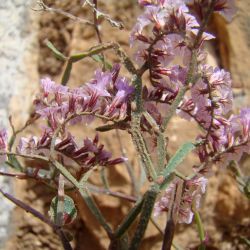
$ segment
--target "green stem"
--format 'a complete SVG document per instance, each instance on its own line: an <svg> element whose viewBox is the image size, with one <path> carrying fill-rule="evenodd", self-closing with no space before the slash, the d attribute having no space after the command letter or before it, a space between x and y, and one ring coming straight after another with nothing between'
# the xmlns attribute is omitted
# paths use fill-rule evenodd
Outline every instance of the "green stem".
<svg viewBox="0 0 250 250"><path fill-rule="evenodd" d="M65 70L62 77L61 84L64 86L66 86L69 80L72 68L72 66L73 64L71 59L69 59L66 66Z"/></svg>
<svg viewBox="0 0 250 250"><path fill-rule="evenodd" d="M118 228L115 232L114 234L114 238L120 238L126 233L128 229L135 220L140 212L141 211L144 200L144 198L140 198L142 199L139 199L132 209L130 211L126 217Z"/></svg>
<svg viewBox="0 0 250 250"><path fill-rule="evenodd" d="M132 116L132 120L131 129L132 139L141 158L142 164L144 168L146 175L149 181L152 181L156 179L157 177L156 171L155 170L149 153L147 148L143 137L141 133L140 126L140 121L141 117L140 113L134 113Z"/></svg>
<svg viewBox="0 0 250 250"><path fill-rule="evenodd" d="M195 211L194 214L195 221L197 225L198 231L199 236L201 244L200 245L198 249L201 250L205 250L206 248L206 246L204 242L205 242L205 233L204 228L202 223L201 218L198 211Z"/></svg>
<svg viewBox="0 0 250 250"><path fill-rule="evenodd" d="M112 230L108 224L107 223L101 212L97 206L94 200L91 196L87 188L85 187L83 187L79 189L79 191L85 202L92 213L101 225L105 230L110 238L111 238L113 234Z"/></svg>
<svg viewBox="0 0 250 250"><path fill-rule="evenodd" d="M92 213L98 221L103 227L109 236L113 235L112 234L112 230L107 223L98 207L97 206L95 202L91 196L88 190L84 184L79 184L79 183L71 174L71 173L58 162L54 160L51 160L52 164L57 168L62 175L70 181L79 191L85 202Z"/></svg>
<svg viewBox="0 0 250 250"><path fill-rule="evenodd" d="M107 177L106 168L104 167L102 167L100 171L100 177L103 184L106 189L109 190L110 186L109 188L109 185Z"/></svg>
<svg viewBox="0 0 250 250"><path fill-rule="evenodd" d="M139 249L139 248L149 222L156 198L159 191L158 187L155 185L151 187L151 189L146 192L144 198L145 196L145 199L143 203L142 210L139 222L135 232L134 237L133 237L129 247L129 250L134 250Z"/></svg>
<svg viewBox="0 0 250 250"><path fill-rule="evenodd" d="M165 165L167 151L166 146L167 142L166 144L166 139L163 133L159 133L159 135L157 137L157 157L158 161L157 168L158 175L164 168L164 163Z"/></svg>
<svg viewBox="0 0 250 250"><path fill-rule="evenodd" d="M48 48L51 49L55 56L59 59L63 61L67 62L67 64L64 72L62 77L61 84L65 86L67 84L70 77L71 72L73 64L74 63L87 57L90 57L97 54L101 53L105 50L110 49L114 47L114 43L101 44L92 48L85 52L73 55L69 57L67 57L56 48L50 41L46 40L45 42Z"/></svg>
<svg viewBox="0 0 250 250"><path fill-rule="evenodd" d="M135 96L134 94L135 102L136 106L135 107L131 114L131 131L132 139L141 158L143 166L149 181L155 180L157 176L150 156L140 128L141 119L143 112L142 88L142 83L141 78L136 71L133 64L129 61L127 63L127 69L132 73L135 71L132 82L135 87ZM125 62L126 64L126 59Z"/></svg>
<svg viewBox="0 0 250 250"><path fill-rule="evenodd" d="M64 191L64 178L61 173L60 175L59 173L58 190L58 199L56 211L56 225L61 226L59 227L63 226L64 216L64 202L65 198Z"/></svg>
<svg viewBox="0 0 250 250"><path fill-rule="evenodd" d="M46 46L50 49L59 60L66 61L67 59L67 57L54 46L49 40L45 40L45 42Z"/></svg>

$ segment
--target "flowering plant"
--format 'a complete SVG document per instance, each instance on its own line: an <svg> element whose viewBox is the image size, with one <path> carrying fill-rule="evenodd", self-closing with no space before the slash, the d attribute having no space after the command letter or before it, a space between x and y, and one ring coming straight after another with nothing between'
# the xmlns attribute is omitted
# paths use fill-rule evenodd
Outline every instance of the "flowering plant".
<svg viewBox="0 0 250 250"><path fill-rule="evenodd" d="M138 249L142 240L153 210L155 216L167 211L167 219L162 249L171 249L176 223L191 223L194 216L198 225L201 243L200 248L204 249L206 242L198 211L202 195L205 193L208 173L212 173L212 165L223 167L239 161L244 153L250 154L250 109L244 108L236 115L232 113L232 103L233 99L230 74L224 70L206 65L206 53L204 47L206 41L215 37L205 31L212 12L217 12L230 21L235 12L234 0L138 0L139 4L144 8L143 14L139 16L130 36L130 46L135 51L134 63L117 43L102 43L81 54L66 57L49 42L47 44L56 55L68 64L61 84L57 84L48 78L41 79L41 91L34 101L35 112L22 129L17 130L12 126L13 133L9 138L5 129L0 130L0 161L9 165L14 169L19 169L23 173L0 173L3 175L21 178L33 178L43 182L57 190L57 196L52 200L49 219L1 189L2 194L19 206L30 212L53 228L60 237L65 249L72 249L63 231L63 226L73 221L76 216L76 209L73 201L66 193L69 188L79 193L94 216L110 237L110 249ZM98 137L84 139L80 144L69 131L72 124L91 124L97 118L104 124L95 129L101 132L115 129L127 131L131 136L149 183L148 191L134 199L135 205L121 223L119 227L114 230L109 226L91 195L88 180L93 170L100 166L109 167L129 160L124 156L113 159L110 152L105 150ZM168 140L165 135L169 122L175 115L198 124L201 130L193 142L187 142L170 157L167 153ZM89 56L94 56L103 63L103 70L98 69L91 80L79 87L73 88L66 86L73 63ZM195 152L200 162L199 166L193 166L193 173L187 177L175 169L191 151ZM39 136L22 137L14 150L17 135L37 120L47 121ZM130 78L120 76L120 64L110 65L102 55L103 51L112 49L130 74ZM46 162L47 167L25 168L20 162L20 157ZM99 15L104 16L115 26L119 25L97 9L97 1L85 1L94 9L95 22ZM140 213L139 221L131 240L127 241L127 232ZM149 138L157 154L156 160L151 156L145 138ZM148 73L149 77L149 84L143 84L142 77ZM95 27L99 36L98 24L94 22ZM48 8L41 2L43 8Z"/></svg>

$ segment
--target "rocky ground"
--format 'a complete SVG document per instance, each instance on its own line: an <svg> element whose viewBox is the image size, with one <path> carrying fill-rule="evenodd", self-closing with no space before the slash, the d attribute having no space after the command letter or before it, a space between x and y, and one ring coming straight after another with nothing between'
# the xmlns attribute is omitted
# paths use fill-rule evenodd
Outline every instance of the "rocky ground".
<svg viewBox="0 0 250 250"><path fill-rule="evenodd" d="M96 44L96 35L91 27L76 23L61 15L45 12L31 12L30 9L27 13L33 18L31 30L37 40L32 49L22 49L30 51L24 65L30 70L25 71L29 79L20 89L17 94L22 97L31 96L38 87L37 73L40 77L49 76L59 83L65 66L51 54L44 44L45 39L51 40L57 48L67 55L83 51ZM201 214L209 239L209 249L235 250L248 249L246 245L242 242L242 238L250 235L250 203L239 191L233 177L226 171L216 171L215 175L210 179L207 194L204 200ZM242 106L250 105L249 98L250 78L247 61L249 57L249 42L247 38L250 32L250 28L248 15L250 7L246 0L238 2L239 12L233 23L228 25L221 19L217 17L213 18L210 28L218 37L217 41L209 45L210 54L209 59L211 63L220 65L231 71L233 75L236 99L235 110ZM61 249L59 241L50 228L18 208L14 208L11 218L12 231L4 249L21 250L45 249L52 250ZM101 33L104 41L118 41L130 55L128 43L129 32L140 9L135 5L133 0L121 1L110 0L106 1L100 1L100 8L111 15L113 19L121 21L125 24L125 29L121 31L113 28L103 20ZM107 249L107 236L97 224L83 203L78 203L79 219L68 228L73 233L75 249L85 249L98 250ZM42 213L47 214L51 199L55 194L41 184L31 181L19 181L14 182L15 196L25 201ZM96 199L105 216L112 226L117 226L120 220L132 205L127 202L113 198L97 195ZM187 126L185 121L176 118L171 124L168 134L171 141L177 143L169 149L174 152L180 144L195 137L195 128L192 124ZM97 64L89 59L87 59L74 65L69 83L70 86L77 86L90 79ZM176 244L185 249L196 249L198 239L195 225L179 227L175 239ZM108 170L108 176L113 190L130 193L129 179L123 165ZM84 18L93 16L90 12L80 8L80 1L74 0L55 1L49 0L48 4ZM141 249L160 249L161 233L150 223ZM121 150L117 147L118 143L114 131L101 136L107 147L111 149L115 155L119 155ZM128 135L122 133L122 140L133 165L138 170L137 159ZM20 113L20 99L11 98L10 110L16 114ZM73 132L83 136L89 135L94 132L92 128L75 127ZM250 175L250 161L247 157L242 163L242 170L246 175ZM36 132L36 128L31 128L26 131L27 135ZM111 61L118 61L114 55L106 54ZM191 155L184 164L189 165L193 162ZM92 181L98 184L100 178L96 175ZM31 109L27 105L24 109L27 113ZM17 125L23 122L25 118L21 118ZM74 199L78 199L75 194L71 194ZM2 7L0 2L0 10L6 6ZM16 62L12 57L11 62ZM157 222L161 224L162 219Z"/></svg>

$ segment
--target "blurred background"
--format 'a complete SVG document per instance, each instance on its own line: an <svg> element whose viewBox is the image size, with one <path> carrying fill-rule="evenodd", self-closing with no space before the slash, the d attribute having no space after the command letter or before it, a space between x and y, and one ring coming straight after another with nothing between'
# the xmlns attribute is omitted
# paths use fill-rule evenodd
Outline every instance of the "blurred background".
<svg viewBox="0 0 250 250"><path fill-rule="evenodd" d="M32 101L39 88L39 79L48 75L58 83L66 66L54 56L44 43L45 38L49 40L64 54L68 55L87 50L98 43L95 31L93 27L77 22L57 13L40 11L36 1L26 0L0 0L0 127L8 126L8 116L12 114L13 122L17 128L23 125L33 110ZM221 171L215 170L215 174L210 178L208 188L202 205L201 214L205 229L208 236L208 249L236 250L241 249L249 249L250 235L250 204L248 199L239 191L237 183L231 173L225 170ZM250 107L250 59L250 2L246 0L237 1L238 12L232 23L227 24L221 16L213 16L209 26L209 31L216 35L217 39L207 44L209 65L222 67L231 72L233 80L233 88L235 100L234 105L235 113L242 107ZM14 207L1 197L0 206L0 249L55 250L61 249L59 240L49 227L18 208ZM109 25L105 20L101 20L101 34L103 42L116 41L132 56L132 52L129 48L129 35L138 15L142 11L135 0L98 0L98 7L114 19L123 23L125 27L122 31ZM97 224L82 201L78 206L79 219L68 227L74 237L74 243L75 249L85 249L98 250L107 249L108 239L105 233ZM20 199L26 202L44 214L48 213L50 202L55 193L40 183L32 181L17 180L11 182L5 178L0 177L0 185ZM102 195L94 195L108 222L116 227L131 207L130 202ZM170 147L170 152L174 152L182 143L196 137L197 127L179 118L175 118L171 124L167 135L172 143ZM83 7L81 0L45 0L47 6L68 12L75 16L92 20L93 14L89 8ZM94 70L101 65L89 59L74 64L69 82L70 87L78 86L92 78ZM131 194L130 180L123 164L108 170L108 177L112 190ZM199 240L195 224L185 226L178 226L174 242L183 249L196 249ZM145 238L141 249L160 249L162 235L151 222L147 230ZM121 133L122 144L125 149L139 180L139 163L128 134ZM111 150L114 156L118 156L122 153L115 132L109 132L100 135L107 148ZM94 135L94 127L74 126L73 133L80 137L84 137ZM245 156L241 163L242 172L246 175L250 176L250 159ZM190 168L194 161L192 155L187 158L183 167ZM111 51L104 54L113 62L120 62ZM38 132L38 126L36 125L26 130L27 135ZM101 185L100 177L96 173L91 181L97 185ZM157 222L163 230L165 219L160 218ZM73 199L79 199L72 194ZM127 74L124 69L123 74Z"/></svg>

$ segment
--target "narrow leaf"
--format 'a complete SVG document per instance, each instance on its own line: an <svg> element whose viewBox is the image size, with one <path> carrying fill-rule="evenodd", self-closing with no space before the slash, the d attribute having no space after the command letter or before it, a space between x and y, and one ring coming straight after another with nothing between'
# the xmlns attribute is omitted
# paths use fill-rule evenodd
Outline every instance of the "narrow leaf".
<svg viewBox="0 0 250 250"><path fill-rule="evenodd" d="M158 186L151 186L153 187L144 194L145 199L143 203L142 210L139 222L133 237L130 244L129 249L130 250L139 249L139 247L140 245L146 230L149 221L151 217L152 210L153 210L156 198L159 191Z"/></svg>
<svg viewBox="0 0 250 250"><path fill-rule="evenodd" d="M170 159L167 165L163 171L163 176L165 177L167 176L174 171L177 166L184 160L188 153L189 154L194 148L195 150L195 145L192 143L188 142L184 144L183 144L177 151L174 156Z"/></svg>
<svg viewBox="0 0 250 250"><path fill-rule="evenodd" d="M17 170L22 171L23 171L23 168L17 159L15 155L9 155L8 157L8 161L5 163Z"/></svg>
<svg viewBox="0 0 250 250"><path fill-rule="evenodd" d="M108 70L112 69L112 64L106 60L105 61L102 55L92 55L91 58L95 61L101 63L106 67L104 68L110 69Z"/></svg>
<svg viewBox="0 0 250 250"><path fill-rule="evenodd" d="M48 48L52 50L52 51L59 60L66 61L67 59L67 57L62 54L49 40L45 40L45 43Z"/></svg>
<svg viewBox="0 0 250 250"><path fill-rule="evenodd" d="M61 226L72 223L76 218L77 216L77 211L74 202L70 196L64 195L64 199L63 206L64 204L63 211L63 225L59 225ZM51 204L49 212L50 217L53 222L53 223L57 225L58 218L58 211L60 204L58 196L57 196L55 197L54 197L51 203Z"/></svg>
<svg viewBox="0 0 250 250"><path fill-rule="evenodd" d="M69 80L72 68L72 61L70 60L68 60L64 73L62 78L61 83L63 86L66 86Z"/></svg>

